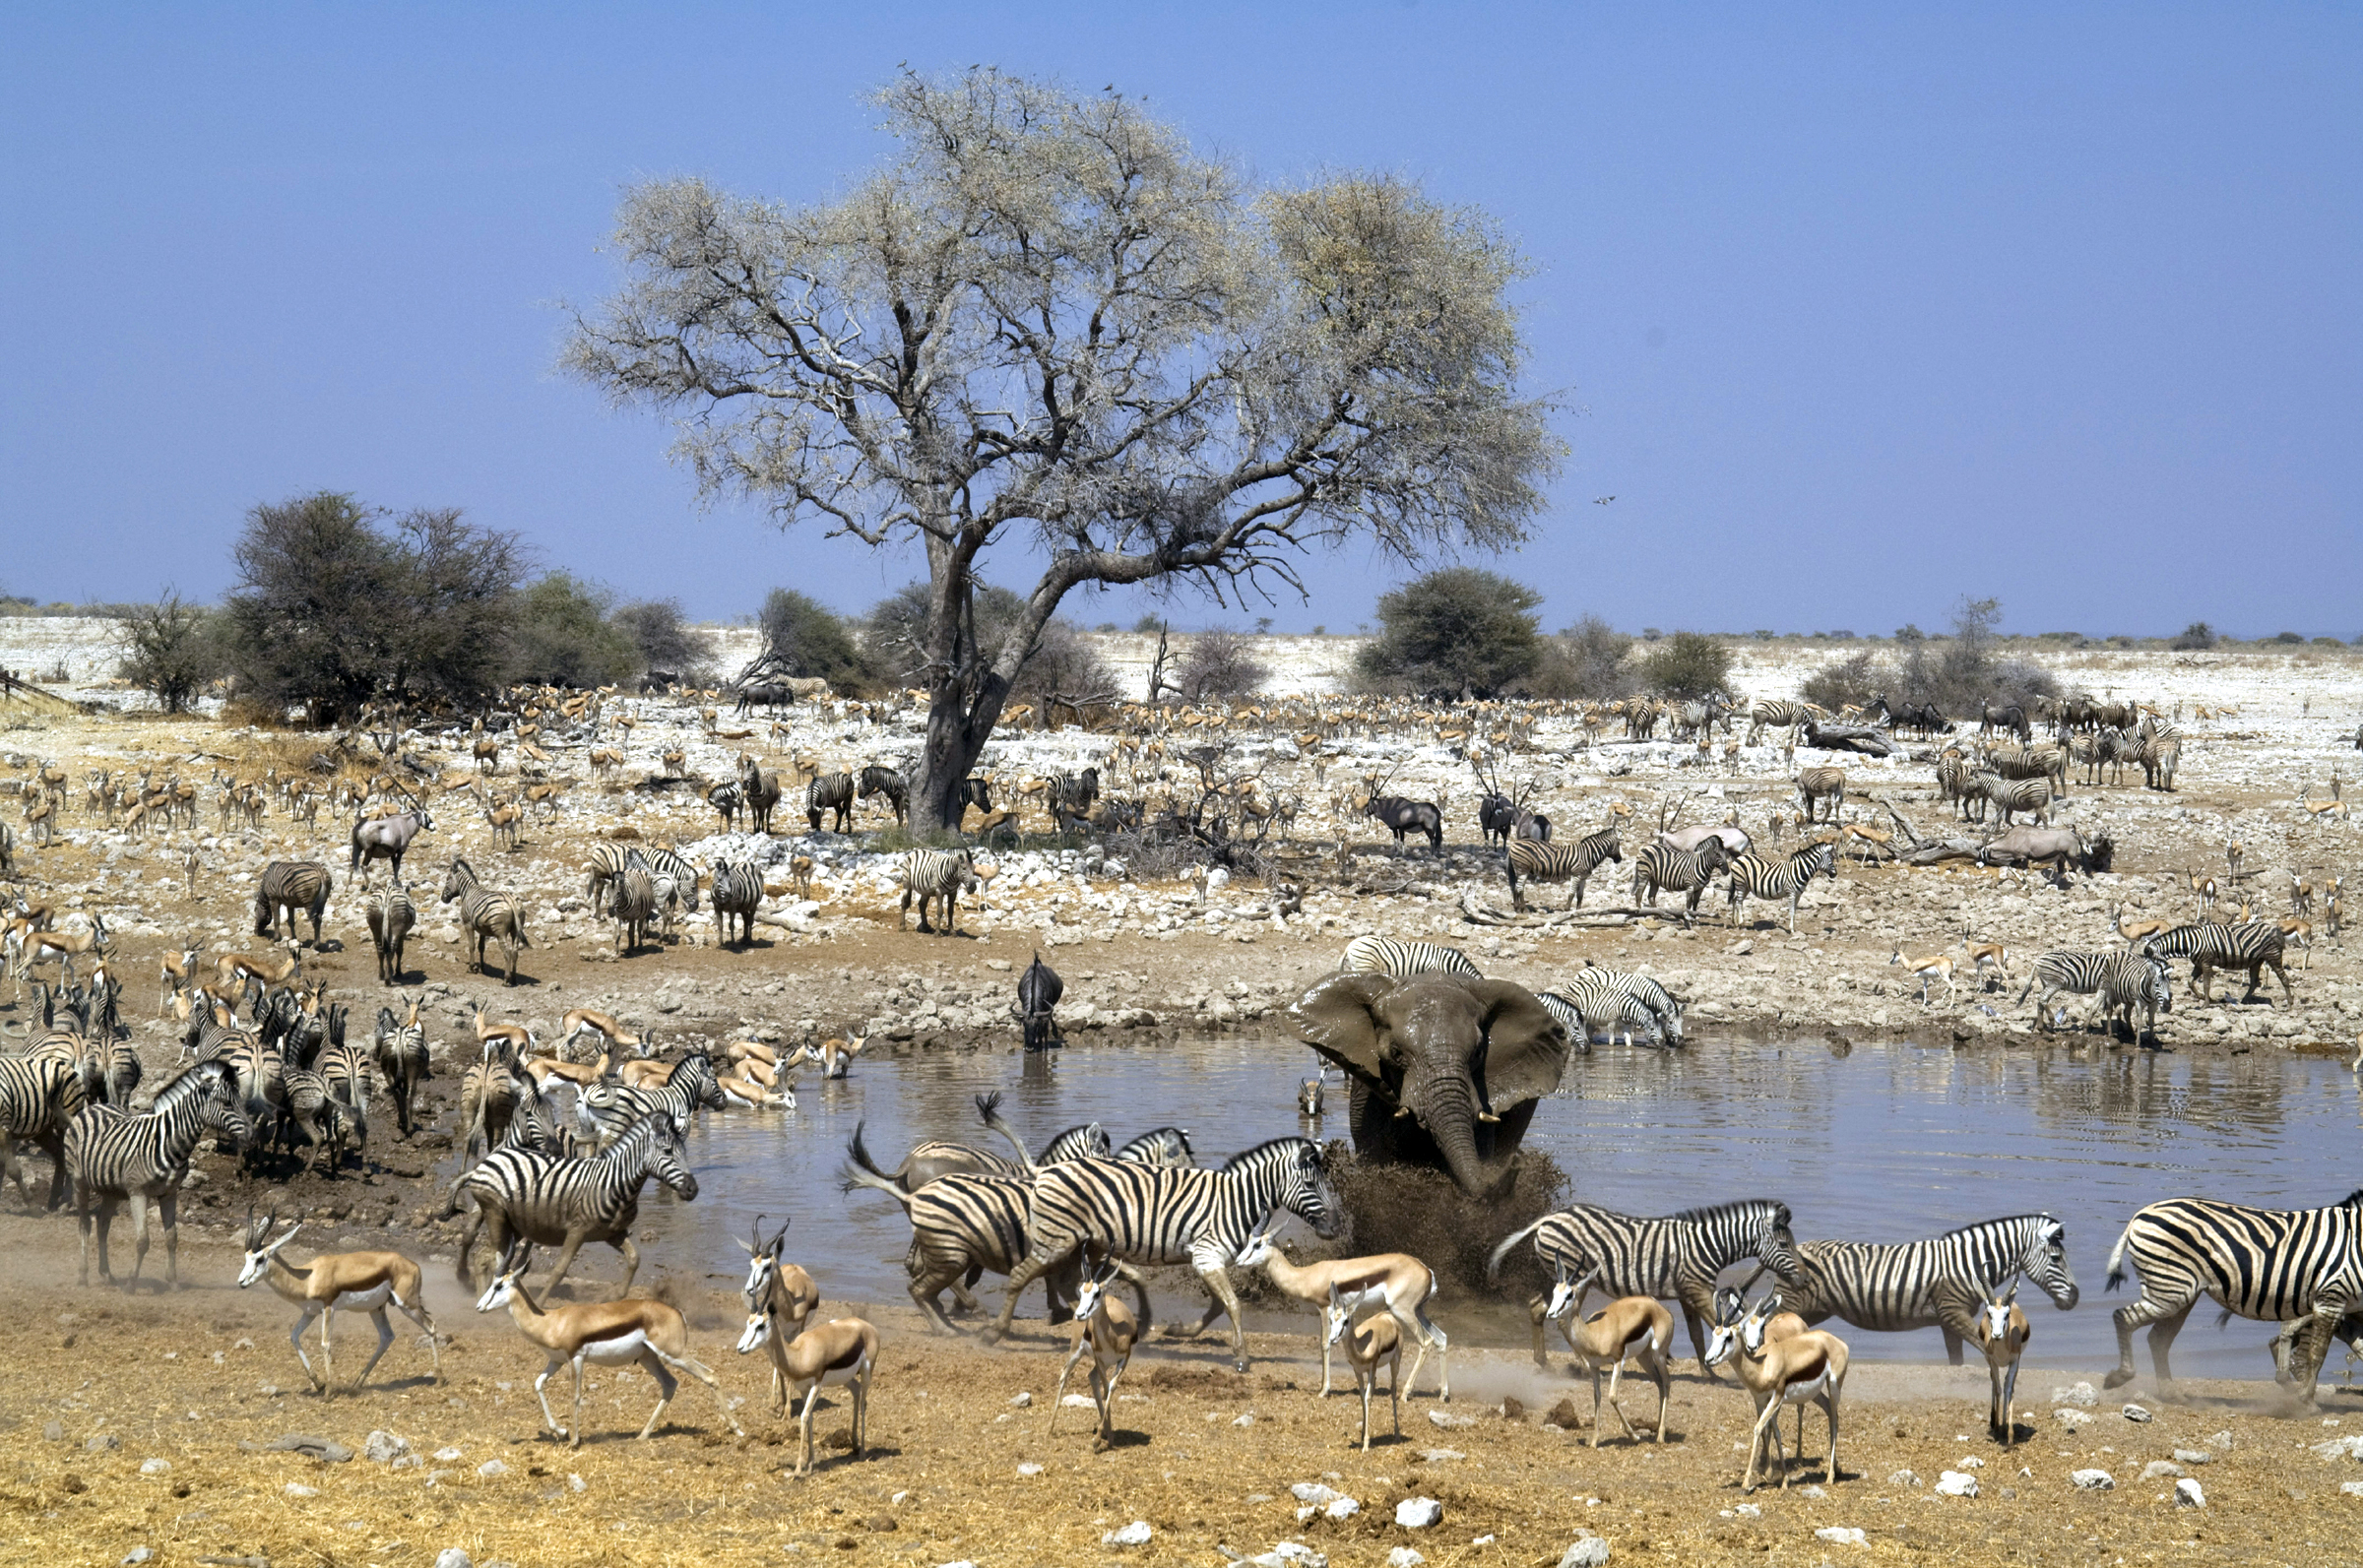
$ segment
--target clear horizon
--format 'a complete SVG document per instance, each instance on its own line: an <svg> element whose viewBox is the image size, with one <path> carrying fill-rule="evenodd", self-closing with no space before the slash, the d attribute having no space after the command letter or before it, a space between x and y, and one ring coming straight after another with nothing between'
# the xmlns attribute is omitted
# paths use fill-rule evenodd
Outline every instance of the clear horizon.
<svg viewBox="0 0 2363 1568"><path fill-rule="evenodd" d="M0 400L0 590L48 602L219 596L245 508L327 487L392 511L445 504L528 537L543 564L727 622L786 585L857 613L916 575L916 562L775 528L744 506L701 511L660 426L554 375L560 299L593 300L614 282L601 245L625 183L679 172L791 204L824 200L888 154L862 97L901 66L950 73L982 61L1092 91L1111 83L1271 184L1379 167L1490 212L1527 252L1531 387L1565 395L1570 461L1532 542L1480 564L1540 588L1548 629L1596 613L1621 628L1938 629L1963 595L2003 598L2006 633L2166 636L2199 619L2241 638L2363 633L2360 257L2363 253L2363 16L2342 8L1984 8L1971 12L1418 5L1120 14L1055 7L890 8L807 16L739 9L317 12L235 6L101 15L18 6L0 14L0 105L13 222L0 242L0 346L15 372ZM1069 596L1068 618L1354 630L1401 578L1354 550L1306 560L1312 599L1228 610L1129 594ZM1004 550L987 575L1023 588L1025 562Z"/></svg>

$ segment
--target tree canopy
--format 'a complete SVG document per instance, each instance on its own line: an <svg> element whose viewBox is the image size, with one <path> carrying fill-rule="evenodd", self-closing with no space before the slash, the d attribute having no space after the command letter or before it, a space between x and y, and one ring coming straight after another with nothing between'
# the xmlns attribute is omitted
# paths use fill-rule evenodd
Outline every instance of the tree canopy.
<svg viewBox="0 0 2363 1568"><path fill-rule="evenodd" d="M1492 697L1509 689L1533 671L1543 656L1535 611L1543 599L1534 590L1498 574L1467 566L1433 571L1380 597L1375 608L1383 630L1357 658L1357 671L1368 685L1428 695Z"/></svg>
<svg viewBox="0 0 2363 1568"><path fill-rule="evenodd" d="M615 400L673 413L677 454L707 494L758 500L785 526L807 522L877 546L918 544L926 558L928 728L916 783L922 822L958 823L957 788L1063 596L1076 586L1177 582L1218 599L1293 587L1301 550L1357 536L1406 558L1447 541L1494 547L1521 538L1559 451L1542 402L1519 392L1524 346L1506 292L1523 268L1485 214L1438 205L1399 178L1344 173L1299 189L1259 189L1118 94L1084 96L982 68L945 82L906 74L875 96L899 155L830 204L793 209L682 178L645 183L626 194L614 237L625 277L604 304L576 314L563 364ZM1012 538L1042 563L1017 626L989 654L975 624L978 563Z"/></svg>

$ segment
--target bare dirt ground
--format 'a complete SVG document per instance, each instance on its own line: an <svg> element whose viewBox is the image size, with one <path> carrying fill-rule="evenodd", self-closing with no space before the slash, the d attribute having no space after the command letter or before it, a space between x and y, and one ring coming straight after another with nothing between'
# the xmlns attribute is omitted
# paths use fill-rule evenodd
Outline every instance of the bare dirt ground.
<svg viewBox="0 0 2363 1568"><path fill-rule="evenodd" d="M1738 1489L1749 1410L1741 1393L1679 1374L1664 1447L1612 1435L1590 1450L1588 1389L1514 1352L1461 1352L1446 1406L1426 1373L1394 1441L1381 1403L1377 1442L1362 1454L1356 1402L1320 1399L1309 1335L1250 1335L1251 1371L1236 1376L1213 1347L1155 1340L1119 1384L1116 1443L1097 1452L1088 1411L1068 1410L1047 1430L1064 1339L1028 1320L1000 1349L924 1332L908 1309L827 1300L823 1311L867 1314L884 1336L864 1457L847 1455L850 1408L835 1395L818 1415L819 1471L797 1479L794 1424L770 1411L761 1360L731 1355L738 1303L727 1289L686 1300L695 1351L718 1372L748 1435L730 1435L705 1389L686 1385L657 1438L632 1442L655 1398L641 1373L592 1369L580 1451L543 1436L531 1382L541 1362L501 1316L478 1317L438 1269L428 1298L448 1344L439 1387L412 1332L398 1339L365 1391L319 1399L286 1346L293 1312L261 1290L234 1292L235 1249L207 1241L183 1249L185 1290L125 1296L72 1288L70 1233L54 1221L3 1220L14 1336L0 1382L0 1560L113 1564L144 1544L159 1561L425 1565L455 1545L482 1564L848 1562L1215 1563L1296 1541L1339 1564L1378 1564L1407 1545L1434 1563L1554 1564L1581 1534L1604 1537L1616 1562L2331 1562L2363 1548L2363 1502L2339 1492L2357 1464L2308 1451L2356 1428L2363 1405L2334 1391L2302 1419L2257 1408L2258 1389L2189 1384L2138 1425L2107 1396L2078 1426L2055 1414L2064 1374L2030 1368L2019 1382L2020 1444L2008 1454L1983 1434L1984 1370L1860 1365L1841 1405L1839 1483L1800 1465L1790 1489ZM1361 1504L1349 1517L1298 1519L1297 1483L1323 1484ZM350 1380L374 1336L350 1317L339 1325L339 1365ZM270 1446L291 1435L326 1438L357 1456L334 1463ZM1395 1524L1396 1504L1420 1496L1441 1503L1441 1522L1422 1530ZM2178 1508L2169 1473L2179 1452L2206 1506ZM1623 1407L1646 1431L1654 1394L1629 1382ZM1587 1425L1581 1435L1543 1423L1568 1395ZM1947 1471L1975 1477L1976 1497L1936 1495ZM371 1433L400 1438L402 1459L365 1458ZM1137 1520L1152 1536L1132 1548L1102 1539ZM2070 1475L2106 1470L2113 1489L2079 1490Z"/></svg>
<svg viewBox="0 0 2363 1568"><path fill-rule="evenodd" d="M1295 1539L1340 1563L1379 1563L1405 1545L1437 1562L1556 1563L1580 1529L1608 1537L1617 1560L1878 1563L1941 1552L1960 1561L2342 1561L2356 1550L2354 1465L2308 1451L2361 1419L2334 1391L2307 1417L2254 1406L2269 1387L2190 1385L2141 1425L2105 1399L2081 1428L2056 1418L2048 1369L2021 1379L2032 1434L2009 1457L1982 1434L1983 1373L1862 1365L1843 1414L1840 1481L1822 1496L1737 1493L1745 1401L1733 1391L1678 1380L1669 1446L1588 1448L1537 1418L1570 1385L1511 1352L1463 1351L1451 1411L1476 1426L1437 1428L1425 1393L1407 1411L1406 1442L1354 1451L1349 1408L1311 1398L1305 1337L1258 1337L1246 1378L1207 1350L1156 1341L1129 1375L1117 1447L1044 1429L1057 1348L1038 1319L1000 1351L923 1332L906 1308L876 1310L887 1340L869 1457L792 1481L758 1369L727 1352L736 1325L729 1290L681 1301L754 1436L729 1440L701 1389L685 1389L662 1439L630 1444L651 1396L639 1374L597 1373L598 1438L577 1454L536 1439L531 1357L505 1323L475 1317L440 1268L429 1270L450 1386L430 1388L406 1335L364 1396L315 1401L284 1344L290 1313L273 1298L228 1290L238 1188L213 1159L186 1196L182 1292L126 1296L74 1288L71 1222L0 1211L14 1340L0 1355L0 1448L9 1456L0 1560L115 1562L145 1544L161 1560L430 1564L446 1546L515 1563L779 1560L785 1550L926 1563L1216 1562ZM2243 841L2258 913L2284 913L2290 869L2317 881L2353 865L2355 830L2300 808L2346 769L2363 688L2351 654L2061 655L2064 680L2180 710L2193 739L2177 793L2076 785L2065 810L2118 840L2118 871L2062 889L1989 873L1849 865L1812 891L1794 939L1753 905L1737 923L1632 919L1587 927L1482 929L1462 918L1465 891L1505 906L1499 855L1470 842L1471 774L1429 732L1343 734L1315 749L1252 733L1228 752L1306 806L1276 863L1307 890L1302 914L1276 921L1265 889L1146 879L1078 848L1012 851L956 939L903 930L871 847L829 834L758 845L780 889L791 852L821 860L812 903L782 897L751 950L716 948L708 918L625 958L581 900L580 856L595 837L694 845L717 826L691 786L646 787L660 750L682 745L692 778L721 779L743 748L777 766L794 747L840 767L907 751L909 726L844 713L701 723L693 705L644 702L616 784L586 778L580 743L550 745L568 788L512 854L495 847L476 799L443 786L408 875L428 906L455 851L526 898L533 940L514 989L471 971L444 909L430 907L403 991L422 992L439 1070L428 1111L444 1128L404 1146L372 1128L376 1174L285 1193L319 1222L298 1244L436 1247L426 1161L444 1155L469 1002L547 1032L569 1006L605 1007L675 1043L744 1031L783 1040L866 1032L876 1054L1015 1047L1007 1017L1013 974L1039 947L1067 976L1066 1024L1086 1050L1230 1027L1263 1027L1362 930L1466 944L1489 972L1540 986L1587 959L1649 971L1692 1001L1692 1050L1752 1035L1911 1036L2005 1049L2034 1026L2012 987L1923 1007L1885 965L1889 952L2006 941L2017 980L2036 950L2108 944L2110 913L2188 918L2187 866L2225 875L2225 841ZM0 717L0 790L49 760L75 780L57 843L24 843L17 800L0 800L26 894L104 918L152 1084L177 1049L153 1017L166 948L260 951L249 916L254 876L271 857L322 857L338 869L324 943L302 959L365 1028L382 995L345 868L346 824L221 826L213 776L301 770L318 739L124 714L66 721ZM1673 797L1695 819L1794 810L1787 761L1768 745L1709 768L1668 746L1584 749L1545 724L1541 748L1511 763L1567 830L1595 826L1619 798L1648 821ZM2159 1033L2165 1049L2352 1051L2363 1010L2352 947L2323 938L2286 1003L2272 984L2254 1004L2179 1002ZM1329 803L1367 770L1456 799L1444 852L1395 852ZM197 823L131 836L81 809L88 775L128 768L199 784ZM1851 821L1883 803L1938 828L1927 765L1849 762ZM1106 759L1109 735L1006 733L987 763L1011 777ZM359 1448L375 1428L407 1438L417 1468L243 1450L296 1431ZM1835 650L1743 649L1740 685L1778 696ZM1289 1485L1325 1479L1363 1511L1299 1525ZM2177 1510L2170 1476L2140 1477L2179 1449L2208 1507ZM1393 1503L1418 1494L1443 1503L1441 1525L1397 1529ZM1977 1498L1935 1497L1936 1479L1976 1456ZM1306 639L1307 685L1351 644ZM470 775L464 746L426 744L452 784ZM1140 1547L1101 1542L1135 1519L1154 1531ZM2113 1491L2072 1488L2079 1468L2108 1469ZM30 1009L0 991L0 1025L22 1028ZM194 893L181 886L185 846L201 856ZM1624 903L1620 866L1591 895ZM488 786L516 788L513 756ZM348 1357L369 1330L343 1323ZM2094 1033L2079 1049L2129 1049Z"/></svg>

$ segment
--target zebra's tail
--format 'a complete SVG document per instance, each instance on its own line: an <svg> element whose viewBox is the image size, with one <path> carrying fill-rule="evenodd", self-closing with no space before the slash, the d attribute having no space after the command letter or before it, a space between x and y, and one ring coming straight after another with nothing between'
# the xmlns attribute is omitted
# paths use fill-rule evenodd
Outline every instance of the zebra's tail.
<svg viewBox="0 0 2363 1568"><path fill-rule="evenodd" d="M2036 983L2038 976L2031 969L2028 979L2020 994L2013 1005L2023 1005L2026 1001Z"/></svg>
<svg viewBox="0 0 2363 1568"><path fill-rule="evenodd" d="M1487 1267L1487 1278L1489 1285L1496 1283L1506 1256L1513 1248L1533 1235L1549 1217L1545 1216L1503 1239L1489 1255Z"/></svg>
<svg viewBox="0 0 2363 1568"><path fill-rule="evenodd" d="M533 945L523 924L522 909L513 912L512 925L520 949L531 949Z"/></svg>
<svg viewBox="0 0 2363 1568"><path fill-rule="evenodd" d="M863 1135L865 1121L860 1121L848 1146L849 1162L840 1168L841 1191L849 1194L863 1186L884 1192L893 1197L909 1212L913 1196L880 1170L866 1150Z"/></svg>
<svg viewBox="0 0 2363 1568"><path fill-rule="evenodd" d="M2130 1239L2134 1222L2130 1222L2109 1253L2105 1290L2117 1290L2125 1282L2127 1277L2122 1266L2123 1255Z"/></svg>

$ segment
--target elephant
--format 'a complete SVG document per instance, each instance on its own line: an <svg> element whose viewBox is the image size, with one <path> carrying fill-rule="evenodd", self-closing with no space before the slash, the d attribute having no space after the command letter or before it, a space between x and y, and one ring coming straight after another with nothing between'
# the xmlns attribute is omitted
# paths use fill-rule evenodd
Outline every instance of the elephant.
<svg viewBox="0 0 2363 1568"><path fill-rule="evenodd" d="M1514 983L1446 973L1341 973L1316 982L1291 1008L1303 1037L1317 1053L1343 1067L1350 1079L1355 1149L1366 1158L1441 1166L1468 1195L1490 1196L1502 1188L1539 1098L1556 1090L1571 1045L1565 1031L1534 994Z"/></svg>

